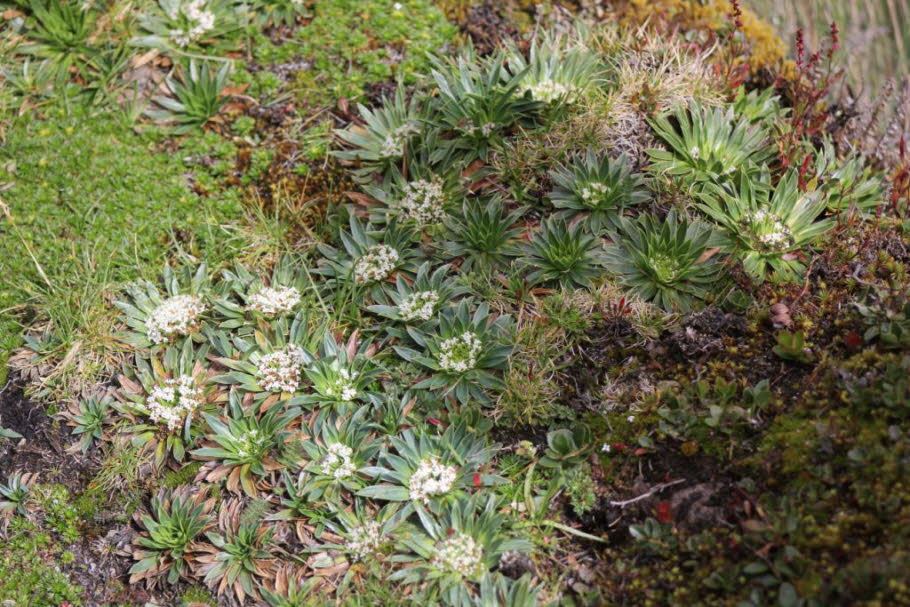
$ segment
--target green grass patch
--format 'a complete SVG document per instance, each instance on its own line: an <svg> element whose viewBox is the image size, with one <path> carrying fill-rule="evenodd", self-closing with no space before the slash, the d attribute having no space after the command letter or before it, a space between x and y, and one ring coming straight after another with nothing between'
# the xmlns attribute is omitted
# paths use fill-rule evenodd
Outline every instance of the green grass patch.
<svg viewBox="0 0 910 607"><path fill-rule="evenodd" d="M316 105L331 104L341 97L357 100L362 98L368 85L396 78L412 83L417 74L428 71L430 64L427 54L453 42L457 29L430 0L405 0L394 5L386 0L324 0L315 3L312 22L298 30L296 40L277 47L269 44L256 45L253 50L259 61L279 63L300 55L312 65L297 74L298 96Z"/></svg>
<svg viewBox="0 0 910 607"><path fill-rule="evenodd" d="M187 259L204 258L214 263L236 250L237 244L221 225L243 216L237 196L197 196L190 190L180 154L161 153L153 136L137 134L115 114L90 115L81 110L69 115L61 110L44 121L22 120L10 129L0 155L3 182L12 186L1 195L6 205L0 254L0 351L7 351L18 343L22 325L50 322L51 331L41 346L45 353L63 355L79 343L78 351L97 351L108 343L115 316L107 296L122 282L157 275L169 256Z"/></svg>

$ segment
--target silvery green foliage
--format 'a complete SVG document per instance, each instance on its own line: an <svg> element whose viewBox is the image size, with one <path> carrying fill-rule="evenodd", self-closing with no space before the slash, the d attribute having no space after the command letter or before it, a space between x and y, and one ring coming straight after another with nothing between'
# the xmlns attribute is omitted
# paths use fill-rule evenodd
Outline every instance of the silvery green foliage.
<svg viewBox="0 0 910 607"><path fill-rule="evenodd" d="M524 254L520 262L530 270L527 276L530 284L556 284L563 288L582 287L589 286L593 278L601 274L604 260L603 246L600 240L590 232L589 228L581 221L569 224L563 219L552 216L540 224L541 228L522 249Z"/></svg>
<svg viewBox="0 0 910 607"><path fill-rule="evenodd" d="M736 181L740 174L755 175L760 171L761 165L772 157L774 150L768 143L768 133L766 128L759 124L753 124L747 119L737 119L732 108L706 108L694 100L688 109L680 105L675 111L649 120L649 124L660 138L668 145L668 150L655 149L647 151L652 161L650 171L699 190L706 183L722 184Z"/></svg>
<svg viewBox="0 0 910 607"><path fill-rule="evenodd" d="M622 283L635 291L642 299L653 302L666 310L688 311L696 301L705 299L712 286L716 285L721 267L713 258L705 256L713 235L710 227L701 222L692 222L678 216L673 210L663 220L651 214L641 216L634 220L622 218L617 230L609 235L613 243L607 250L606 266Z"/></svg>
<svg viewBox="0 0 910 607"><path fill-rule="evenodd" d="M799 256L835 224L833 218L819 219L827 206L827 200L821 192L803 192L799 190L797 170L790 170L775 187L771 185L767 169L754 180L743 174L734 190L711 185L702 193L699 208L718 224L726 238L724 248L741 260L746 271L757 280L763 280L769 273L780 279L791 279L802 274L805 268Z"/></svg>
<svg viewBox="0 0 910 607"><path fill-rule="evenodd" d="M416 384L414 388L431 390L443 397L450 394L464 404L473 399L484 403L488 400L487 391L501 389L501 380L496 372L504 368L512 347L509 343L512 322L511 317L503 315L492 315L486 303L480 303L474 310L468 301L462 300L457 307L444 309L440 312L437 325L431 328L408 327L407 334L413 342L413 346L394 346L398 356L431 372L431 376Z"/></svg>
<svg viewBox="0 0 910 607"><path fill-rule="evenodd" d="M548 195L553 205L560 210L559 215L572 222L577 217L582 217L595 234L599 234L615 224L625 210L647 201L650 196L640 175L632 172L629 159L623 155L613 159L605 155L598 157L594 150L588 149L569 163L558 167L549 174L555 186Z"/></svg>

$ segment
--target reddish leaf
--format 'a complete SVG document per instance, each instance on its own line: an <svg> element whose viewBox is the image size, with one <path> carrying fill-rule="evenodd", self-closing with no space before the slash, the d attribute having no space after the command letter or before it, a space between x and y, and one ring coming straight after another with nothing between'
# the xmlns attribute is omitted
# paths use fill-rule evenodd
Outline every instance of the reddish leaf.
<svg viewBox="0 0 910 607"><path fill-rule="evenodd" d="M860 349L863 344L863 337L853 330L844 337L844 341L847 346L852 349Z"/></svg>
<svg viewBox="0 0 910 607"><path fill-rule="evenodd" d="M670 502L666 501L662 501L657 504L656 511L656 517L659 522L664 524L668 523L672 521L672 511L671 507Z"/></svg>

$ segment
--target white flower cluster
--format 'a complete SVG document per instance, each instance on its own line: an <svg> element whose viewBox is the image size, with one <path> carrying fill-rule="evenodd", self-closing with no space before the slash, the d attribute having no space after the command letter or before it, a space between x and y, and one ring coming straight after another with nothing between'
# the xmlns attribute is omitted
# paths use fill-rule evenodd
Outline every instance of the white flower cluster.
<svg viewBox="0 0 910 607"><path fill-rule="evenodd" d="M248 430L242 435L236 439L239 447L236 451L236 455L241 458L246 458L250 456L259 456L266 448L268 441L268 437L260 433L258 429L253 428Z"/></svg>
<svg viewBox="0 0 910 607"><path fill-rule="evenodd" d="M418 319L426 321L432 317L440 298L439 294L435 291L430 290L428 291L418 291L411 294L402 299L398 306L398 311L401 318L407 321Z"/></svg>
<svg viewBox="0 0 910 607"><path fill-rule="evenodd" d="M600 182L591 182L580 190L580 195L584 203L590 206L600 200L608 193L609 189L606 185Z"/></svg>
<svg viewBox="0 0 910 607"><path fill-rule="evenodd" d="M575 86L567 85L550 79L545 79L536 83L526 86L523 92L529 91L533 99L547 103L563 99L570 102L574 99Z"/></svg>
<svg viewBox="0 0 910 607"><path fill-rule="evenodd" d="M791 230L778 216L763 210L758 210L748 219L753 232L758 239L764 246L774 250L783 250L787 248L791 245L793 237Z"/></svg>
<svg viewBox="0 0 910 607"><path fill-rule="evenodd" d="M201 295L178 295L168 299L149 314L146 320L146 328L148 339L157 345L164 342L174 335L185 335L198 328L199 318L206 310L206 306Z"/></svg>
<svg viewBox="0 0 910 607"><path fill-rule="evenodd" d="M200 405L202 390L196 387L193 377L189 376L181 376L177 378L166 379L164 384L153 388L146 401L146 408L149 412L150 419L155 423L163 423L167 425L168 430L173 430L182 425L187 416L191 415Z"/></svg>
<svg viewBox="0 0 910 607"><path fill-rule="evenodd" d="M479 126L473 124L469 127L463 127L462 130L467 136L475 136L478 132L485 138L489 137L497 127L496 123L489 122Z"/></svg>
<svg viewBox="0 0 910 607"><path fill-rule="evenodd" d="M410 136L418 132L419 128L414 122L409 122L398 127L391 133L386 136L381 147L380 155L384 158L397 158L403 156L405 145Z"/></svg>
<svg viewBox="0 0 910 607"><path fill-rule="evenodd" d="M446 371L464 372L474 368L477 363L477 358L482 349L482 342L473 332L467 331L460 335L441 342L438 360L440 366Z"/></svg>
<svg viewBox="0 0 910 607"><path fill-rule="evenodd" d="M258 362L257 377L260 385L264 390L272 392L295 392L299 387L303 369L302 368L306 361L306 354L299 346L292 344L285 348L262 356Z"/></svg>
<svg viewBox="0 0 910 607"><path fill-rule="evenodd" d="M446 200L442 181L437 175L430 180L418 180L408 183L404 189L405 195L399 205L405 217L414 221L421 225L426 225L442 221L446 217L445 204Z"/></svg>
<svg viewBox="0 0 910 607"><path fill-rule="evenodd" d="M301 300L301 293L294 287L263 287L249 298L247 309L259 312L265 315L272 315L290 312Z"/></svg>
<svg viewBox="0 0 910 607"><path fill-rule="evenodd" d="M348 402L354 400L357 396L357 390L354 384L357 378L358 374L343 368L337 371L338 375L325 389L326 395L332 397L338 396L342 401Z"/></svg>
<svg viewBox="0 0 910 607"><path fill-rule="evenodd" d="M187 29L175 29L170 31L170 36L174 43L181 47L185 47L200 38L208 31L214 28L215 14L206 8L206 0L190 0L182 4L176 4L168 11L167 16L173 21L177 21L182 13L188 23Z"/></svg>
<svg viewBox="0 0 910 607"><path fill-rule="evenodd" d="M350 477L357 471L352 459L353 452L352 448L341 443L334 443L329 446L326 454L321 461L321 469L323 473L328 476L332 476L335 480L341 480Z"/></svg>
<svg viewBox="0 0 910 607"><path fill-rule="evenodd" d="M482 546L477 543L472 536L462 533L457 533L437 545L436 554L433 558L432 563L434 567L449 572L458 574L462 576L477 575L482 566L483 552Z"/></svg>
<svg viewBox="0 0 910 607"><path fill-rule="evenodd" d="M354 266L354 277L356 282L361 284L385 279L394 269L400 258L398 251L388 245L378 244L369 248L366 253L357 260Z"/></svg>
<svg viewBox="0 0 910 607"><path fill-rule="evenodd" d="M376 521L368 521L362 525L354 528L349 534L349 538L345 545L346 549L352 553L357 559L363 559L369 554L376 551L380 546L382 538L381 529L381 524Z"/></svg>
<svg viewBox="0 0 910 607"><path fill-rule="evenodd" d="M437 456L432 456L425 460L421 461L414 473L408 478L410 500L429 502L430 497L447 493L451 490L457 477L457 467L442 464Z"/></svg>

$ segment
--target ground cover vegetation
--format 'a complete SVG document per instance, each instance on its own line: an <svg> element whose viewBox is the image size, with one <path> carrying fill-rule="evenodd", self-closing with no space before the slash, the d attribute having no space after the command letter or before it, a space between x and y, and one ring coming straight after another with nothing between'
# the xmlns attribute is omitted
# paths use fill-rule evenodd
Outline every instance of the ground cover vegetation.
<svg viewBox="0 0 910 607"><path fill-rule="evenodd" d="M30 605L683 605L910 605L907 471L910 320L906 108L893 92L866 100L841 96L842 44L836 23L816 51L798 34L790 51L768 24L739 2L506 3L414 0L71 2L19 0L4 3L0 103L3 350L11 372L0 394L0 600Z"/></svg>

